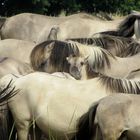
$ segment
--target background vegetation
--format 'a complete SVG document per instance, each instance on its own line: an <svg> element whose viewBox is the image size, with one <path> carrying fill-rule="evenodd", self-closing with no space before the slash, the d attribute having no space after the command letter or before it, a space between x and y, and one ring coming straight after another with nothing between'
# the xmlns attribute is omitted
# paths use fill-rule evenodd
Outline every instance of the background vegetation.
<svg viewBox="0 0 140 140"><path fill-rule="evenodd" d="M62 13L63 13L66 15L71 14L76 12L80 12L82 11L90 13L102 11L103 12L112 13L116 13L123 14L123 15L127 14L132 10L139 10L140 8L140 0L0 0L0 15L3 16L9 16L24 12L29 12L43 14L48 15L57 16Z"/></svg>

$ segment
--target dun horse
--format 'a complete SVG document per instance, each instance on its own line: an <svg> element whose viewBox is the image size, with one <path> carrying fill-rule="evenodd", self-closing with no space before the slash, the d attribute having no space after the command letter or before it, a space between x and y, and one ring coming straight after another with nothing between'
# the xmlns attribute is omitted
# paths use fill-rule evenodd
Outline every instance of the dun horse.
<svg viewBox="0 0 140 140"><path fill-rule="evenodd" d="M36 44L28 41L19 40L15 39L6 39L4 40L0 40L0 57L8 57L16 59L20 61L22 61L28 63L30 62L30 54L35 45Z"/></svg>
<svg viewBox="0 0 140 140"><path fill-rule="evenodd" d="M139 28L140 14L138 13L132 13L123 20L118 27L118 29L116 30L101 32L101 34L107 34L116 36L131 37L132 37L134 34L136 38L139 42L140 36L140 26Z"/></svg>
<svg viewBox="0 0 140 140"><path fill-rule="evenodd" d="M54 17L41 15L37 14L27 13L23 13L5 19L5 21L3 20L0 20L1 22L3 21L3 23L1 23L1 29L0 34L1 32L1 38L4 39L11 38L15 39L19 39L33 42L37 42L38 38L44 29L45 31L45 35L47 35L48 36L50 29L53 25L57 25L63 22L68 20L77 18L80 19L87 19L87 22L89 19L93 20L97 20L97 17L84 13L80 13L69 16L61 17ZM46 37L45 41L47 39ZM99 17L98 20L99 22Z"/></svg>
<svg viewBox="0 0 140 140"><path fill-rule="evenodd" d="M58 139L66 139L72 136L76 129L76 122L79 117L86 112L91 104L105 96L117 93L127 93L138 94L140 90L140 82L131 81L118 79L114 79L109 77L103 76L89 80L82 81L72 80L61 78L44 73L37 72L30 74L18 78L17 76L11 75L4 76L0 81L0 87L4 87L8 83L11 78L13 79L13 85L16 89L20 89L17 95L8 101L8 106L12 113L15 123L17 129L18 139L21 140L27 140L27 138L29 127L32 121L35 121L37 125L45 134L48 138L51 137ZM19 104L20 101L20 106Z"/></svg>
<svg viewBox="0 0 140 140"><path fill-rule="evenodd" d="M87 75L90 74L88 75L92 74L92 70L95 74L95 72L99 72L100 73L105 74L112 77L119 77L123 78L124 77L133 70L137 69L140 67L140 63L136 60L138 60L140 56L140 53L137 54L129 57L123 58L118 57L114 56L105 50L101 48L97 47L93 47L89 46L86 48L90 50L91 50L89 54L87 54L88 56L88 58L86 62L88 62L89 63L84 63L85 55L83 55L79 56L80 58L77 56L73 57L73 61L71 56L69 59L68 57L69 62L71 65L71 71L73 68L73 72L75 71L78 75L78 70L79 72L79 73L82 72L81 67L85 66L84 65L84 64L86 65L85 68L84 68ZM91 49L88 48L89 47L91 47ZM82 74L79 74L80 75Z"/></svg>
<svg viewBox="0 0 140 140"><path fill-rule="evenodd" d="M108 140L121 140L123 139L136 140L140 139L140 130L139 132L140 126L140 120L139 122L140 110L139 112L140 101L139 103L140 97L137 95L129 95L119 94L117 95L109 96L102 99L92 105L87 113L86 113L80 118L78 123L77 126L77 131L75 135L72 140L101 140L99 139Z"/></svg>
<svg viewBox="0 0 140 140"><path fill-rule="evenodd" d="M76 42L68 41L55 41L49 40L51 41L44 42L36 46L33 50L31 54L31 63L34 70L44 71L50 73L54 72L59 71L69 72L69 65L65 58L69 56L70 55L80 56L84 57L88 55L88 60L90 68L90 71L99 72L110 76L117 77L123 77L133 70L138 69L140 65L138 60L139 58L139 53L130 57L124 58L116 57L114 56L110 53L102 48L89 45L84 45ZM134 50L130 49L129 50L128 54L135 52L136 54L135 49L136 48L132 46L131 45L131 49L133 47Z"/></svg>
<svg viewBox="0 0 140 140"><path fill-rule="evenodd" d="M111 30L115 30L121 21L122 20L105 21L94 20L90 19L80 18L76 18L72 19L67 20L66 21L61 23L57 25L57 28L60 30L57 30L57 39L60 40L64 40L70 38L83 38L90 37L94 34L100 32ZM48 37L48 34L46 34L48 31L48 27L46 27L41 33L37 42L38 43L40 43L46 41ZM49 28L50 30L51 32L51 28ZM54 27L53 25L52 27ZM56 25L55 26L56 28Z"/></svg>
<svg viewBox="0 0 140 140"><path fill-rule="evenodd" d="M113 54L114 55L121 57L125 57L127 55L124 55L125 51L131 46L137 47L135 46L140 46L138 42L137 42L133 39L132 38L128 38L116 36L109 35L103 34L98 34L98 33L91 38L74 38L66 39L66 41L70 40L73 41L78 42L82 44L88 45L97 46L101 47L107 50ZM58 26L54 26L56 27L51 28L51 30L47 39L48 40L56 40L58 39L57 36L59 30L60 30Z"/></svg>
<svg viewBox="0 0 140 140"><path fill-rule="evenodd" d="M11 58L5 57L0 57L0 78L7 74L14 74L25 75L30 73L33 72L33 71L30 65L21 61Z"/></svg>

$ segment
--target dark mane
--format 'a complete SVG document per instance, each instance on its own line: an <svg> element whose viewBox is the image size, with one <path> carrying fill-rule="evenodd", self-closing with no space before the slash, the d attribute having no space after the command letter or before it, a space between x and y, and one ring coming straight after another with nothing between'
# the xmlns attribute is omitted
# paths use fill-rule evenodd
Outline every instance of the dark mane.
<svg viewBox="0 0 140 140"><path fill-rule="evenodd" d="M140 17L140 15L134 13L129 15L119 24L121 25L119 25L117 30L108 31L102 32L100 32L100 34L104 34L118 36L128 37L132 37L134 34L134 24L137 18L138 20Z"/></svg>
<svg viewBox="0 0 140 140"><path fill-rule="evenodd" d="M120 79L109 77L104 75L100 75L99 80L103 86L105 86L106 89L112 91L112 92L121 93L129 93L140 94L140 82L138 81L124 79Z"/></svg>
<svg viewBox="0 0 140 140"><path fill-rule="evenodd" d="M127 46L132 42L134 42L134 40L132 38L118 37L110 35L103 35L105 34L101 35L99 33L100 37L93 36L93 38L74 38L68 39L66 40L70 40L81 43L82 44L88 45L97 46L101 47L107 50L109 50L109 47L114 47L114 48L116 52L116 56L120 56L120 54L122 58L122 51L123 53L125 49L126 51Z"/></svg>
<svg viewBox="0 0 140 140"><path fill-rule="evenodd" d="M107 31L99 32L99 34L104 35L119 36L122 36L120 35L119 34L117 30L110 30L112 31Z"/></svg>
<svg viewBox="0 0 140 140"><path fill-rule="evenodd" d="M110 58L115 59L115 56L110 53L106 50L98 47L93 47L91 53L91 54L88 59L88 62L90 69L94 71L94 72L98 72L100 69L104 69L105 67L106 66L110 68Z"/></svg>
<svg viewBox="0 0 140 140"><path fill-rule="evenodd" d="M94 47L90 45L83 45L79 43L71 41L69 42L71 42L73 46L77 46L77 48L78 48L80 52L79 55L80 57L80 55L83 56L83 51L84 53L84 55L88 55L88 62L90 69L94 71L94 72L98 72L99 69L103 69L106 67L104 66L110 67L110 59L113 58L111 59L116 59L116 57L112 54L106 50L100 47L96 46L94 46Z"/></svg>
<svg viewBox="0 0 140 140"><path fill-rule="evenodd" d="M135 55L140 52L140 44L136 42L131 42L133 43L130 43L129 47L126 49L125 50L121 55L121 57L126 57Z"/></svg>
<svg viewBox="0 0 140 140"><path fill-rule="evenodd" d="M118 27L118 30L117 31L120 36L129 37L133 36L134 34L134 23L137 18L140 18L140 15L136 14L132 14L128 15L125 19L125 21L124 19Z"/></svg>
<svg viewBox="0 0 140 140"><path fill-rule="evenodd" d="M50 56L50 63L52 66L55 65L59 71L63 71L68 72L69 70L69 65L67 61L66 62L66 57L67 57L72 54L72 55L79 56L80 52L79 51L78 46L72 44L67 42L57 41L55 41L53 45L54 45L53 50L52 48L52 52Z"/></svg>
<svg viewBox="0 0 140 140"><path fill-rule="evenodd" d="M66 57L67 57L71 54L73 54L77 56L79 55L79 50L77 46L67 42L55 40L49 40L51 41L46 41L36 46L33 50L31 54L31 64L34 70L37 70L42 71L42 68L45 63L46 63L48 58L49 58L50 65L57 67L57 71L59 71L64 72L62 71L68 72L69 66L68 62L66 61ZM45 57L46 50L49 55L47 59L46 56Z"/></svg>
<svg viewBox="0 0 140 140"><path fill-rule="evenodd" d="M129 73L131 73L140 71L140 67L139 69L134 70Z"/></svg>

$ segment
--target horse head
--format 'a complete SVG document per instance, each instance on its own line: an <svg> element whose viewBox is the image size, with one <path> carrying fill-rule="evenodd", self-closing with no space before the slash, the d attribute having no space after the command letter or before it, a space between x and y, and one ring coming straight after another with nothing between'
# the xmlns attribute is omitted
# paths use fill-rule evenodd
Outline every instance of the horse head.
<svg viewBox="0 0 140 140"><path fill-rule="evenodd" d="M81 79L85 79L83 78L86 74L86 65L88 61L88 56L84 57L80 56L71 55L65 59L67 59L67 60L70 65L69 70L70 74L78 80Z"/></svg>

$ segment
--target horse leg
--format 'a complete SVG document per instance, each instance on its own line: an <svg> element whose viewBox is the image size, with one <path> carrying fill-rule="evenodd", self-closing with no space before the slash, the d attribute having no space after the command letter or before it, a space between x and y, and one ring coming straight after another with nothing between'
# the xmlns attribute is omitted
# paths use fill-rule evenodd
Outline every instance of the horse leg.
<svg viewBox="0 0 140 140"><path fill-rule="evenodd" d="M29 121L26 121L22 122L16 123L17 132L18 140L27 140L28 138L29 129L30 123Z"/></svg>

